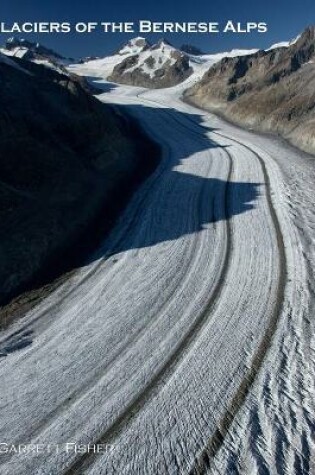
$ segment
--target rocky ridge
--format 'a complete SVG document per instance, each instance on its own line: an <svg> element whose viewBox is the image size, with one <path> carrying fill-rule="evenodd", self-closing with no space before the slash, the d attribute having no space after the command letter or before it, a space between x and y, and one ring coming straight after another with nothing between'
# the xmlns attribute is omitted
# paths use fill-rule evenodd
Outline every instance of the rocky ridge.
<svg viewBox="0 0 315 475"><path fill-rule="evenodd" d="M308 152L315 153L315 26L310 26L297 39L286 46L276 46L266 51L259 51L251 55L232 58L225 58L211 67L197 84L185 91L184 99L198 106L220 114L238 124L261 131L277 133L290 141L297 146Z"/></svg>

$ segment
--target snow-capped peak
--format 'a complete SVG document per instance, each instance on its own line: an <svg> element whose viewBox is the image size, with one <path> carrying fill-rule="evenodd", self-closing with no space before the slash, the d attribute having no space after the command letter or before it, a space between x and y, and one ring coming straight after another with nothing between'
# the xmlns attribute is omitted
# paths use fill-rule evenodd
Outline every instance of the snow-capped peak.
<svg viewBox="0 0 315 475"><path fill-rule="evenodd" d="M163 38L159 40L156 45L159 46L168 46L174 48L172 44L167 40L164 38Z"/></svg>
<svg viewBox="0 0 315 475"><path fill-rule="evenodd" d="M6 42L4 47L0 48L0 52L4 54L7 57L12 57L30 61L34 63L40 64L48 67L64 74L66 74L65 66L70 64L71 60L64 57L52 50L38 43L28 41L28 40L11 37Z"/></svg>
<svg viewBox="0 0 315 475"><path fill-rule="evenodd" d="M32 42L24 39L20 39L15 37L11 37L6 41L5 46L2 50L3 53L9 56L23 57L25 52L28 52L30 57L32 55L37 57L53 59L58 60L65 60L65 58L56 52L44 46L39 43Z"/></svg>
<svg viewBox="0 0 315 475"><path fill-rule="evenodd" d="M147 44L147 40L143 37L139 37L141 36L134 38L129 41L129 44L133 46L136 46L142 44Z"/></svg>
<svg viewBox="0 0 315 475"><path fill-rule="evenodd" d="M151 46L150 50L172 51L177 51L175 47L169 43L166 39L162 38L155 44Z"/></svg>
<svg viewBox="0 0 315 475"><path fill-rule="evenodd" d="M141 37L137 37L128 41L124 46L119 49L118 54L121 55L139 54L140 53L146 49L150 47L150 45L145 38Z"/></svg>
<svg viewBox="0 0 315 475"><path fill-rule="evenodd" d="M161 70L166 67L168 68L172 67L179 58L182 58L186 55L175 48L166 40L163 38L155 44L142 50L137 61L136 62L132 62L125 69L125 73L130 73L136 70L141 73L147 75L151 78L155 77L157 71Z"/></svg>

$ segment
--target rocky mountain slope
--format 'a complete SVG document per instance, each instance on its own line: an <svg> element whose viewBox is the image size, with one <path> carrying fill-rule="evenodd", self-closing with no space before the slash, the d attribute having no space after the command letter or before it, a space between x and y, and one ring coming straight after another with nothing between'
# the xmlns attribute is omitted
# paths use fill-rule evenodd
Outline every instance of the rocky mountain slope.
<svg viewBox="0 0 315 475"><path fill-rule="evenodd" d="M101 225L103 235L135 186L152 168L155 164L151 145L133 123L117 115L114 110L101 103L86 91L77 78L62 74L31 62L7 57L0 54L0 101L1 105L0 126L0 257L1 303L5 302L19 290L24 288L28 281L38 275L44 267L53 273L74 257L81 254L88 244L92 242Z"/></svg>
<svg viewBox="0 0 315 475"><path fill-rule="evenodd" d="M0 48L0 52L6 56L18 58L44 65L66 74L66 66L74 62L74 59L64 57L58 53L38 43L31 42L23 39L12 37L7 40L3 48Z"/></svg>
<svg viewBox="0 0 315 475"><path fill-rule="evenodd" d="M157 88L170 87L182 82L192 74L193 70L190 66L188 56L173 47L165 40L161 40L156 44L144 49L142 52L129 56L119 64L115 66L112 73L108 79L115 82L143 87Z"/></svg>
<svg viewBox="0 0 315 475"><path fill-rule="evenodd" d="M315 153L315 26L307 28L294 42L279 46L275 45L267 51L259 51L251 55L232 58L225 58L211 67L197 84L185 91L184 99L200 107L219 113L237 123L248 127L267 132L275 132L288 139L293 143L308 152Z"/></svg>

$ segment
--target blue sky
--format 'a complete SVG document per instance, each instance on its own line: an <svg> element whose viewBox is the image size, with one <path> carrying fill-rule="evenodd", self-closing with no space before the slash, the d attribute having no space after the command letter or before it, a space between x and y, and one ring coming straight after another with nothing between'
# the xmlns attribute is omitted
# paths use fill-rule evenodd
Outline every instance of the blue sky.
<svg viewBox="0 0 315 475"><path fill-rule="evenodd" d="M253 33L249 34L168 34L164 35L174 46L179 46L184 43L190 43L199 47L206 52L215 52L229 50L233 48L264 48L277 41L292 39L308 25L315 23L315 4L314 0L193 0L132 0L123 2L119 0L27 0L1 0L0 21L9 25L15 21L22 22L51 21L75 23L81 21L132 21L136 22L140 19L146 19L154 21L216 21L223 24L230 20L243 22L254 21L262 21L268 23L268 32L264 34ZM135 35L122 34L118 33L112 34L98 32L90 34L31 34L15 35L33 41L37 41L67 56L77 57L91 55L104 55L116 50L123 43ZM11 34L0 34L0 44L4 42ZM148 39L152 41L159 39L162 35L147 35Z"/></svg>

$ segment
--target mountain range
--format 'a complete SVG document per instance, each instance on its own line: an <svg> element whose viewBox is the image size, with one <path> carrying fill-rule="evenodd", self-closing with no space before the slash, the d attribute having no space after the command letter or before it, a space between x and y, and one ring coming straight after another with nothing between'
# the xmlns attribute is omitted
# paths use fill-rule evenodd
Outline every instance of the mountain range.
<svg viewBox="0 0 315 475"><path fill-rule="evenodd" d="M123 45L112 55L101 57L87 57L76 61L70 58L66 58L54 51L38 43L34 43L13 37L8 40L0 50L4 55L16 61L22 59L51 68L63 74L77 73L81 76L92 76L123 84L151 88L159 88L172 87L184 82L189 78L199 77L213 64L225 57L246 55L257 51L256 49L248 50L235 50L213 54L204 54L197 48L192 45L183 45L179 50L162 37L156 44L151 44L143 37L133 38Z"/></svg>

